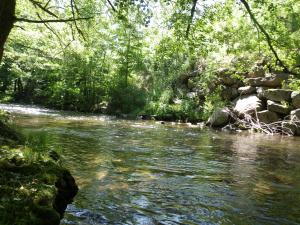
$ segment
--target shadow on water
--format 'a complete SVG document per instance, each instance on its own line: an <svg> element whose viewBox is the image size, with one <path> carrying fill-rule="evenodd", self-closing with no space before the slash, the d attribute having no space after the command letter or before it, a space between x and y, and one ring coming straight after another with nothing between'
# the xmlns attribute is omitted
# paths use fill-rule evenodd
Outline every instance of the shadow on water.
<svg viewBox="0 0 300 225"><path fill-rule="evenodd" d="M69 206L62 224L75 224L79 225L102 224L236 224L300 224L300 138L295 138L242 133L236 134L230 134L178 125L172 126L140 121L126 121L86 115L68 115L68 113L48 116L47 112L42 115L37 114L17 115L14 120L24 133L37 133L45 132L51 137L48 144L54 148L60 148L63 155L64 163L71 171L78 183L80 190L73 204Z"/></svg>

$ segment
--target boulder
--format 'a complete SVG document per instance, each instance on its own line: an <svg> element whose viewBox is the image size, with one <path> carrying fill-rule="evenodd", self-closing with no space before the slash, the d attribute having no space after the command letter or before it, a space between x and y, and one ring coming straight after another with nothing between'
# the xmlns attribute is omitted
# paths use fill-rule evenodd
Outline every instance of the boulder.
<svg viewBox="0 0 300 225"><path fill-rule="evenodd" d="M229 122L230 116L230 111L227 107L216 110L216 111L212 114L208 120L207 125L209 125L213 127L220 127L224 126Z"/></svg>
<svg viewBox="0 0 300 225"><path fill-rule="evenodd" d="M295 123L296 127L296 131L295 135L300 136L300 122L297 122Z"/></svg>
<svg viewBox="0 0 300 225"><path fill-rule="evenodd" d="M256 111L260 111L263 109L263 105L261 100L255 95L246 95L240 97L233 102L235 102L234 107L234 111L238 113L240 115L247 114L251 114L255 112Z"/></svg>
<svg viewBox="0 0 300 225"><path fill-rule="evenodd" d="M250 95L256 93L256 88L251 86L246 86L238 88L238 93L242 95Z"/></svg>
<svg viewBox="0 0 300 225"><path fill-rule="evenodd" d="M265 100L264 94L266 90L270 89L266 87L256 87L256 91L258 98Z"/></svg>
<svg viewBox="0 0 300 225"><path fill-rule="evenodd" d="M268 100L267 103L267 109L270 111L285 115L289 114L291 109L290 108L289 106L273 102L274 101Z"/></svg>
<svg viewBox="0 0 300 225"><path fill-rule="evenodd" d="M238 82L237 79L236 79L232 77L230 76L232 75L225 75L221 77L220 76L219 82L220 80L220 83L226 86L231 86L237 83Z"/></svg>
<svg viewBox="0 0 300 225"><path fill-rule="evenodd" d="M296 124L286 121L283 121L281 125L282 125L282 130L283 134L290 135L296 135L297 133L297 128Z"/></svg>
<svg viewBox="0 0 300 225"><path fill-rule="evenodd" d="M298 92L292 92L291 97L293 106L297 109L300 108L300 93Z"/></svg>
<svg viewBox="0 0 300 225"><path fill-rule="evenodd" d="M291 112L290 114L291 120L296 121L300 121L300 109L297 109L292 111Z"/></svg>
<svg viewBox="0 0 300 225"><path fill-rule="evenodd" d="M239 79L231 75L235 73L234 72L229 70L230 69L225 68L221 68L216 72L218 79L218 84L222 84L226 86L231 86L238 87L242 85L242 81Z"/></svg>
<svg viewBox="0 0 300 225"><path fill-rule="evenodd" d="M279 102L284 101L288 101L288 103L291 99L291 95L292 91L291 90L279 89L269 89L264 91L263 95L266 99Z"/></svg>
<svg viewBox="0 0 300 225"><path fill-rule="evenodd" d="M270 74L265 77L252 78L248 78L246 81L247 84L251 86L258 87L267 87L276 88L281 87L283 81L288 80L291 76L291 75L283 73L278 73L276 74Z"/></svg>
<svg viewBox="0 0 300 225"><path fill-rule="evenodd" d="M239 96L238 90L236 88L230 87L226 87L222 90L221 95L221 97L225 100L232 100Z"/></svg>
<svg viewBox="0 0 300 225"><path fill-rule="evenodd" d="M278 117L277 113L267 110L263 110L265 111L261 111L257 113L257 115L259 122L263 123L268 124L275 122L279 120L279 115Z"/></svg>

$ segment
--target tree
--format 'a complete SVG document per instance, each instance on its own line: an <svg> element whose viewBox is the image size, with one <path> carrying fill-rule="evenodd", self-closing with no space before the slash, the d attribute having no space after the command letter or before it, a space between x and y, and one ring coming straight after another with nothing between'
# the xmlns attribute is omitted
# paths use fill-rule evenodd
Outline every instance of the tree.
<svg viewBox="0 0 300 225"><path fill-rule="evenodd" d="M71 16L67 18L61 16L58 10L54 10L59 7L54 7L53 11L53 5L51 0L45 0L41 2L34 0L27 0L31 3L35 10L36 11L32 13L38 18L34 19L25 17L17 17L15 13L16 9L16 4L17 4L16 0L1 0L0 5L0 63L2 60L5 43L13 27L16 22L39 23L45 24L50 23L73 22L77 30L80 34L82 33L78 26L76 22L78 20L84 20L91 19L91 16L87 17L77 17L80 13L76 5L74 0L70 0L70 5L66 8L70 8L71 12ZM42 13L48 17L43 17Z"/></svg>
<svg viewBox="0 0 300 225"><path fill-rule="evenodd" d="M1 62L3 55L4 49L4 45L12 28L16 18L15 19L15 14L16 0L1 0L0 3L0 62Z"/></svg>

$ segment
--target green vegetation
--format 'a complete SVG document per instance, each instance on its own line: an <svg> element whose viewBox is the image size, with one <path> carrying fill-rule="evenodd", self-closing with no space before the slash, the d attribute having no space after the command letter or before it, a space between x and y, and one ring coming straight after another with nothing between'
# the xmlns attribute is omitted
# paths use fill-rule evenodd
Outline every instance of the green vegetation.
<svg viewBox="0 0 300 225"><path fill-rule="evenodd" d="M91 0L54 2L29 0L16 3L16 19L7 41L0 71L0 89L3 102L13 101L38 104L53 108L113 114L147 114L163 119L194 121L206 119L214 108L225 104L224 99L220 98L222 87L215 87L213 82L217 80L216 72L221 68L229 68L238 79L243 79L243 73L251 71L257 61L265 60L265 71L283 71L294 74L296 79L300 71L299 42L300 26L300 2L295 0L261 1L250 0L237 2L232 0L198 1L193 2L182 0L173 2L167 1L97 1ZM292 80L289 85L294 89L299 89L299 80ZM198 92L197 97L189 96L188 92ZM61 23L64 18L71 18L66 23Z"/></svg>

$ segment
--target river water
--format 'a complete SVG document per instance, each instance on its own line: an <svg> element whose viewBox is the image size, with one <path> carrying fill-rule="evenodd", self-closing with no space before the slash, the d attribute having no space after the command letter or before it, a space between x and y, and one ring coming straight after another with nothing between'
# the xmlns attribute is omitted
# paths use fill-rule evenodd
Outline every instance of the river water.
<svg viewBox="0 0 300 225"><path fill-rule="evenodd" d="M0 104L0 108L12 112L17 128L26 134L47 136L47 145L61 152L64 164L74 176L80 189L73 203L69 206L61 225L135 224L142 225L163 224L167 225L184 224L190 225L195 224L211 225L216 224L283 224L291 225L300 224L300 138L261 135L244 133L232 134L178 124L160 124L149 121L141 121L119 120L111 117L72 113L18 105L8 105Z"/></svg>

